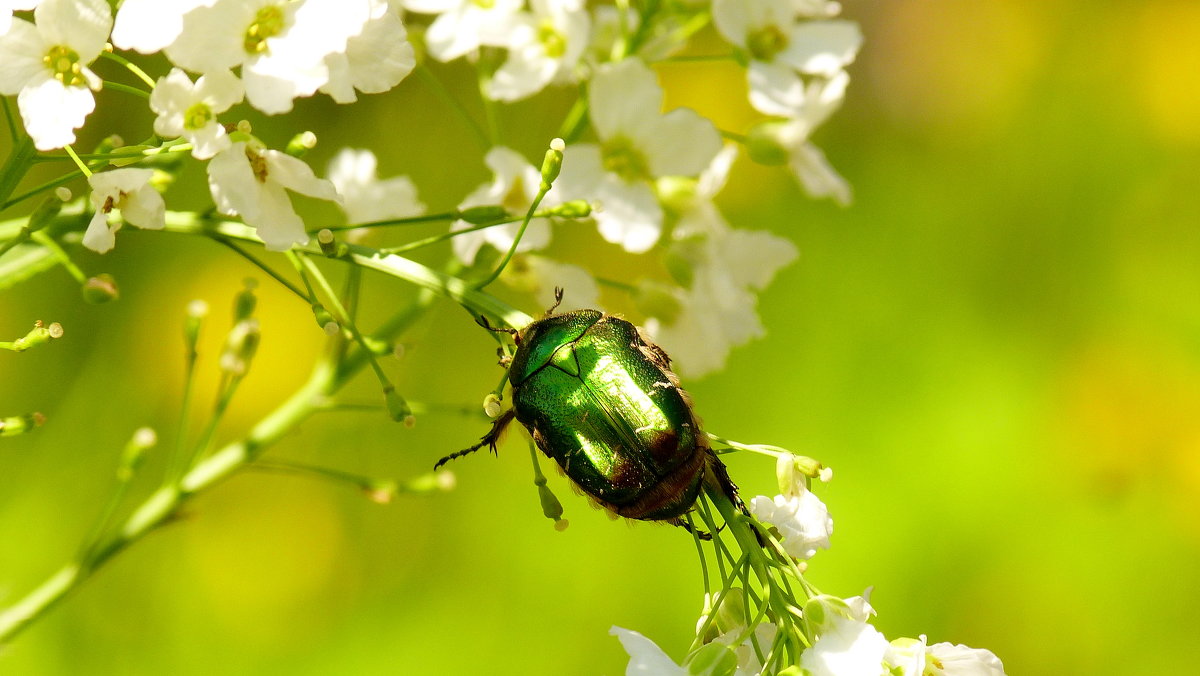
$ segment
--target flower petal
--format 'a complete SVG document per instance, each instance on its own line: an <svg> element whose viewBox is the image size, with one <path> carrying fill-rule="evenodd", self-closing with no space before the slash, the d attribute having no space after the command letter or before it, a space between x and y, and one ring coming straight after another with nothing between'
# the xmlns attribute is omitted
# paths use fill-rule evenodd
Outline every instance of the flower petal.
<svg viewBox="0 0 1200 676"><path fill-rule="evenodd" d="M854 60L863 40L860 28L856 22L842 20L807 21L794 27L790 36L788 48L777 57L804 73L831 77Z"/></svg>
<svg viewBox="0 0 1200 676"><path fill-rule="evenodd" d="M48 46L34 25L21 19L13 19L8 31L0 36L0 61L3 65L0 69L0 94L9 95L18 94L30 80L38 76L49 77L49 71L42 61Z"/></svg>
<svg viewBox="0 0 1200 676"><path fill-rule="evenodd" d="M18 104L27 131L34 141L36 149L43 151L57 149L74 142L76 138L74 130L82 126L88 115L95 109L95 101L92 91L85 87L65 86L58 80L47 76L43 80L30 82L18 94Z"/></svg>
<svg viewBox="0 0 1200 676"><path fill-rule="evenodd" d="M105 0L42 0L34 10L35 22L46 43L50 45L66 45L76 52L84 66L97 58L103 49L113 25L111 9Z"/></svg>

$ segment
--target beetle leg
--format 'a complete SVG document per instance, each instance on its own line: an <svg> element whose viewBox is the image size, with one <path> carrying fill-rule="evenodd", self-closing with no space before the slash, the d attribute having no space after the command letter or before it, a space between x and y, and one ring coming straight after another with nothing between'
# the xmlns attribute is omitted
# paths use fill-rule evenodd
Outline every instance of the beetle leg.
<svg viewBox="0 0 1200 676"><path fill-rule="evenodd" d="M497 333L506 333L515 338L517 337L519 333L516 329L510 328L493 327L485 315L478 315L476 318L476 323L486 330Z"/></svg>
<svg viewBox="0 0 1200 676"><path fill-rule="evenodd" d="M480 442L470 447L443 457L435 463L434 471L450 461L468 455L486 446L495 454L497 453L497 444L502 433L515 416L515 410L509 409L492 423L492 429L481 438Z"/></svg>
<svg viewBox="0 0 1200 676"><path fill-rule="evenodd" d="M706 531L693 527L688 523L681 519L676 522L676 524L684 529L688 532L696 536L701 540L706 541L711 541L713 538L712 534Z"/></svg>

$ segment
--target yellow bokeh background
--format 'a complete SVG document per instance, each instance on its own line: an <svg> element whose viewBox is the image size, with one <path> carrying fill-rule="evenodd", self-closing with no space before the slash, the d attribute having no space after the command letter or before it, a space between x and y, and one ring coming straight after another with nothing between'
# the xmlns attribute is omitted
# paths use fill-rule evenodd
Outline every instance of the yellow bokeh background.
<svg viewBox="0 0 1200 676"><path fill-rule="evenodd" d="M1192 673L1199 660L1200 555L1200 45L1200 10L1194 2L846 1L844 14L861 22L866 39L844 107L814 139L855 189L855 204L845 209L806 198L785 173L739 160L720 203L733 223L789 237L802 254L760 298L767 338L734 351L724 372L686 383L709 430L737 440L781 445L820 458L836 471L821 494L835 517L833 548L811 561L810 578L827 593L849 596L873 585L878 626L890 637L919 636L992 649L1013 675ZM5 674L623 674L626 656L607 630L614 624L642 631L679 659L689 643L702 592L693 543L677 528L611 521L551 476L572 526L560 534L541 516L521 435L512 434L496 459L483 454L455 462L456 490L379 505L340 485L274 473L244 472L188 504L181 518L124 552L0 653ZM0 607L18 599L73 555L108 494L120 449L135 427L155 426L167 448L173 441L182 382L181 317L193 297L210 302L196 401L207 407L215 389L215 358L243 277L259 276L263 346L220 434L235 439L303 381L323 339L307 308L226 250L203 240L125 230L112 254L78 256L84 270L114 274L123 296L108 306L84 306L74 282L60 269L0 294L0 339L18 336L37 318L64 324L63 339L25 354L0 353L0 414L42 410L49 420L37 433L0 442ZM344 109L323 98L299 101L295 115L271 119L240 108L260 135L278 145L307 128L321 139L308 157L319 172L342 145L372 148L385 176L410 173L431 209L449 209L488 175L469 130L414 76L392 92ZM410 430L373 412L319 413L282 439L267 455L397 479L416 476L487 430L482 416L429 412ZM383 364L402 392L422 404L474 407L498 379L492 340L450 301L440 301L404 338L406 356ZM670 106L689 105L734 132L755 121L739 70L728 65L689 63L658 67ZM550 254L622 278L663 274L654 259L625 255L582 226L563 225ZM500 110L504 142L534 159L557 129L570 97L556 92ZM151 117L125 93L105 91L80 140L84 148L112 130L134 140L147 136ZM414 297L404 283L367 274L363 306L367 326ZM729 461L734 478L749 496L773 490L773 464L740 455ZM175 208L205 208L202 170L191 168L166 198ZM462 63L433 68L478 113L471 71ZM161 454L150 460L131 494L144 498L163 469ZM367 375L348 389L347 401L376 401L379 389ZM304 201L311 223L334 216L327 206ZM52 178L62 166L39 165L28 185ZM629 300L606 288L611 307L630 311ZM504 295L529 313L540 310L527 296ZM700 54L722 49L712 35L701 35ZM420 254L431 265L446 259L449 247Z"/></svg>

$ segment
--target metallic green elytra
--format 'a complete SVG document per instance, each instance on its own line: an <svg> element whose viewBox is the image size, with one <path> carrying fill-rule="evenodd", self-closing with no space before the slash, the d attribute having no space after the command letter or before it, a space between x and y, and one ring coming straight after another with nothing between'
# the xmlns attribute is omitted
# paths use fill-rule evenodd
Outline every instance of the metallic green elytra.
<svg viewBox="0 0 1200 676"><path fill-rule="evenodd" d="M514 417L526 428L541 451L556 462L571 480L610 511L631 519L666 521L681 524L680 517L692 508L708 475L738 507L742 505L722 463L711 451L686 393L681 389L665 352L642 337L632 323L597 310L581 310L543 317L513 335L518 346L509 368L513 407L494 422L492 430L476 445L442 459L437 466L488 445L494 452L497 438Z"/></svg>

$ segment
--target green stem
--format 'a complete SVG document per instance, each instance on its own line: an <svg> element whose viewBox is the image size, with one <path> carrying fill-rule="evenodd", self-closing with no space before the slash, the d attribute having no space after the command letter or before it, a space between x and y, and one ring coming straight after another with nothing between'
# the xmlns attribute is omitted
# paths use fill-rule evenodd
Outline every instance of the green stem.
<svg viewBox="0 0 1200 676"><path fill-rule="evenodd" d="M62 247L51 237L43 232L39 231L32 234L33 240L51 251L59 262L78 283L82 284L87 282L88 277L74 262Z"/></svg>
<svg viewBox="0 0 1200 676"><path fill-rule="evenodd" d="M136 76L153 89L156 85L155 81L151 78L139 67L120 55L110 51L103 51L100 56L121 64ZM105 81L105 85L110 84Z"/></svg>
<svg viewBox="0 0 1200 676"><path fill-rule="evenodd" d="M416 74L428 85L433 94L453 111L466 125L475 137L482 149L487 150L492 146L487 134L454 96L449 92L441 81L424 65L418 65L415 70Z"/></svg>
<svg viewBox="0 0 1200 676"><path fill-rule="evenodd" d="M5 644L72 592L107 560L159 527L171 521L181 505L193 496L216 485L257 459L263 451L321 407L331 393L340 388L366 364L361 351L351 355L335 368L327 362L319 362L305 384L278 407L254 426L244 439L232 442L196 464L177 483L161 487L137 507L115 532L92 549L87 561L69 563L13 605L0 612L0 645ZM409 326L428 305L427 299L419 298L415 304L385 324L387 331L375 334L378 339L391 339Z"/></svg>
<svg viewBox="0 0 1200 676"><path fill-rule="evenodd" d="M229 248L242 257L257 267L294 294L301 298L307 304L312 304L311 294L307 295L301 290L273 269L254 256L243 250L232 242L219 238L214 238L215 241Z"/></svg>
<svg viewBox="0 0 1200 676"><path fill-rule="evenodd" d="M545 195L549 192L551 185L543 182L514 238L509 250L494 271L487 277L473 286L477 289L482 289L497 279L514 256L518 246L529 224L534 217L537 209Z"/></svg>
<svg viewBox="0 0 1200 676"><path fill-rule="evenodd" d="M16 141L0 171L0 203L4 203L4 207L9 206L7 200L33 164L36 154L32 139L26 134L20 134L20 138Z"/></svg>
<svg viewBox="0 0 1200 676"><path fill-rule="evenodd" d="M382 249L379 251L390 254L399 254L432 245L456 237L486 229L523 221L525 217L521 216L473 226L468 228L448 232L418 240L402 245ZM545 218L555 214L554 209L534 214L534 218Z"/></svg>
<svg viewBox="0 0 1200 676"><path fill-rule="evenodd" d="M143 99L149 99L151 94L149 92L124 84L105 80L103 83L103 88L135 95Z"/></svg>
<svg viewBox="0 0 1200 676"><path fill-rule="evenodd" d="M365 223L325 226L315 229L307 230L308 234L314 234L322 230L329 230L333 232L369 228L403 225L412 225L443 221L452 221L458 219L461 214L457 211L429 214L420 216L374 221Z"/></svg>

